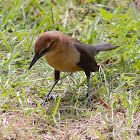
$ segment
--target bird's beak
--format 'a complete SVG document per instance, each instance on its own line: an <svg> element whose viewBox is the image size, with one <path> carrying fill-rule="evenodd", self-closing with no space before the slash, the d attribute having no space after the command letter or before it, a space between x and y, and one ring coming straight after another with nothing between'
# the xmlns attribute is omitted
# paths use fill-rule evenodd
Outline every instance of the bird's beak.
<svg viewBox="0 0 140 140"><path fill-rule="evenodd" d="M47 45L49 46L40 53L40 55L37 51L35 54L33 58L31 64L30 62L29 71L31 68L39 58L43 56L44 54L50 50L50 44Z"/></svg>
<svg viewBox="0 0 140 140"><path fill-rule="evenodd" d="M30 64L29 69L30 71L31 68L35 63L42 55L37 53L36 52Z"/></svg>

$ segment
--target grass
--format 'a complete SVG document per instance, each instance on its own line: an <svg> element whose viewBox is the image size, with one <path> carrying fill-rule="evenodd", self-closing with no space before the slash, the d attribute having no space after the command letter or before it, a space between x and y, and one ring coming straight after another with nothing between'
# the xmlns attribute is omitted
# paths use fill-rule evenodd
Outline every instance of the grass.
<svg viewBox="0 0 140 140"><path fill-rule="evenodd" d="M0 1L0 139L97 139L140 139L140 133L140 60L140 15L132 1L115 1L93 0L77 1L59 0L57 1L19 0ZM39 60L31 71L27 71L34 53L34 43L38 36L45 31L50 30L59 31L74 37L85 43L94 44L101 42L110 42L122 46L115 50L107 52L102 52L97 55L96 59L101 68L99 73L92 73L91 80L91 93L100 97L110 105L111 110L108 110L101 105L99 101L94 101L89 104L86 100L83 104L76 99L85 95L87 90L86 78L84 72L80 72L74 73L65 77L66 73L61 73L61 77L63 77L53 91L54 99L47 103L43 108L40 104L47 94L53 83L54 74L53 69L46 62L43 57ZM107 59L114 59L113 63L105 64Z"/></svg>

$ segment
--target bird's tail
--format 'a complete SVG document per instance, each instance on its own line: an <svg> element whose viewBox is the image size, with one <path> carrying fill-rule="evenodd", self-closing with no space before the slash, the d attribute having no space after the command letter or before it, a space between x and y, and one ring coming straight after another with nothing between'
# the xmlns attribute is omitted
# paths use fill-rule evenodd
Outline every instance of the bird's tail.
<svg viewBox="0 0 140 140"><path fill-rule="evenodd" d="M89 50L92 54L94 56L100 52L101 51L105 51L112 50L121 46L112 45L111 43L100 43L98 44L90 46L92 45L90 45L88 46Z"/></svg>

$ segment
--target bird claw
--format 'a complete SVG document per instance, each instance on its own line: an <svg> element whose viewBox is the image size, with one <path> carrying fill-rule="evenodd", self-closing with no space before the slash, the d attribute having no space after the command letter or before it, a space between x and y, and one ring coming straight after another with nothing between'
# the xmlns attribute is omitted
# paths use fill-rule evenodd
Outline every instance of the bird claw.
<svg viewBox="0 0 140 140"><path fill-rule="evenodd" d="M81 102L84 101L86 99L85 97L81 99L79 99L77 100Z"/></svg>
<svg viewBox="0 0 140 140"><path fill-rule="evenodd" d="M81 99L78 99L78 101L82 102L86 100L88 98L88 101L89 102L91 102L91 98L89 98L87 97L89 96L86 96Z"/></svg>
<svg viewBox="0 0 140 140"><path fill-rule="evenodd" d="M45 104L44 100L41 104L41 106L44 106Z"/></svg>
<svg viewBox="0 0 140 140"><path fill-rule="evenodd" d="M41 106L44 106L45 104L45 102L47 102L53 99L53 97L51 96L47 96L41 104Z"/></svg>

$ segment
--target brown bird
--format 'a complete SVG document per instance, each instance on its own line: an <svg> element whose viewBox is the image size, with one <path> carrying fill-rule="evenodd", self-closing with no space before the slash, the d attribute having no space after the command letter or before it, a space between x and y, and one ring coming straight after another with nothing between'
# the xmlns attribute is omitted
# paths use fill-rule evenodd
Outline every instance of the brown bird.
<svg viewBox="0 0 140 140"><path fill-rule="evenodd" d="M84 71L87 77L87 81L88 87L86 97L80 100L82 101L89 96L89 95L90 73L98 71L98 66L94 58L94 57L98 52L103 51L111 50L116 48L120 46L115 46L110 43L100 43L95 45L91 45L83 43L76 39L70 36L65 35L59 32L51 31L50 31L42 34L37 40L35 44L35 54L29 68L29 71L31 68L40 57L45 56L46 59L49 65L53 67L55 72L55 82L47 96L44 101L43 104L49 99L49 96L54 87L57 83L59 80L60 75L60 71L65 72L69 72Z"/></svg>

